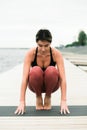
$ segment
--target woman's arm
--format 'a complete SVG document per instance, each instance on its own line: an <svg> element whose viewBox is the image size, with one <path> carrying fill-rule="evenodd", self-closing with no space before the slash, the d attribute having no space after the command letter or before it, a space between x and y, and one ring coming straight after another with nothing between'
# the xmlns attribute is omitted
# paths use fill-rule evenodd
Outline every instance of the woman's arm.
<svg viewBox="0 0 87 130"><path fill-rule="evenodd" d="M57 67L59 71L60 78L60 82L61 92L61 101L66 101L66 81L65 74L64 63L63 58L61 54L58 55Z"/></svg>
<svg viewBox="0 0 87 130"><path fill-rule="evenodd" d="M57 67L59 72L60 78L60 82L61 96L61 104L60 102L61 106L61 115L63 111L64 113L65 114L67 113L65 112L70 113L66 103L67 98L66 94L67 90L66 79L65 74L64 61L62 55L59 51L56 50L56 59Z"/></svg>
<svg viewBox="0 0 87 130"><path fill-rule="evenodd" d="M30 61L29 56L30 58L29 54L26 54L24 61L23 72L23 74L21 86L20 97L20 101L26 102L25 101L25 95L28 82L29 75L30 67Z"/></svg>
<svg viewBox="0 0 87 130"><path fill-rule="evenodd" d="M18 107L15 112L15 114L23 114L25 111L25 106L26 102L25 101L26 89L28 84L29 74L31 64L32 58L32 51L29 51L26 55L24 60L23 73L22 81L21 85L20 96L20 103Z"/></svg>

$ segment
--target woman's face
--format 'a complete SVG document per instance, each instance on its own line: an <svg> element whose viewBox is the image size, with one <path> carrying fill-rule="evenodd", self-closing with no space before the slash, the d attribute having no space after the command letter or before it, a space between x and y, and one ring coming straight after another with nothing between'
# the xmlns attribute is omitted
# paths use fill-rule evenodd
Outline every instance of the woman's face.
<svg viewBox="0 0 87 130"><path fill-rule="evenodd" d="M50 42L44 40L44 41L39 40L37 43L39 51L43 53L48 52L50 47Z"/></svg>

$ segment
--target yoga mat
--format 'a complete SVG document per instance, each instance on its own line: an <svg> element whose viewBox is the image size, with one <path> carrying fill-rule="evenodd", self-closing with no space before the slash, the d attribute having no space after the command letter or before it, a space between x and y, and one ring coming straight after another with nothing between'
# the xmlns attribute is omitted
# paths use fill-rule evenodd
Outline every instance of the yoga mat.
<svg viewBox="0 0 87 130"><path fill-rule="evenodd" d="M26 106L26 113L25 113L22 115L15 115L14 112L16 110L17 106L0 106L0 116L81 116L87 116L87 105L82 106L84 105L80 106L69 106L70 114L65 114L67 115L62 114L62 115L60 113L60 106L52 106L52 109L50 110L37 110L36 111L35 106Z"/></svg>

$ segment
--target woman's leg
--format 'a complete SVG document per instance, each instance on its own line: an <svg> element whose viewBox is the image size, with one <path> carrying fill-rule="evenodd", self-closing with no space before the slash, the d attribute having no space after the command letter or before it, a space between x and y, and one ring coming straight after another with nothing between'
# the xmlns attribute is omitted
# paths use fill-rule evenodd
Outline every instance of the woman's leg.
<svg viewBox="0 0 87 130"><path fill-rule="evenodd" d="M49 68L48 66L44 73L44 79L45 85L46 93L44 101L44 109L51 109L51 93L56 91L59 87L59 74L57 69L53 66L49 66Z"/></svg>
<svg viewBox="0 0 87 130"><path fill-rule="evenodd" d="M42 109L43 109L43 105L42 94L43 80L43 72L41 68L37 66L36 66L32 68L29 74L29 89L34 92L35 92L36 96L36 108L37 110Z"/></svg>
<svg viewBox="0 0 87 130"><path fill-rule="evenodd" d="M44 79L46 91L46 95L49 96L50 96L52 92L56 91L59 87L58 83L59 85L59 74L57 69L53 66L49 66L49 68L48 66L44 73Z"/></svg>
<svg viewBox="0 0 87 130"><path fill-rule="evenodd" d="M32 68L29 74L29 87L31 91L35 92L37 96L40 96L42 92L40 91L42 91L43 81L43 72L41 68L37 66L36 66Z"/></svg>

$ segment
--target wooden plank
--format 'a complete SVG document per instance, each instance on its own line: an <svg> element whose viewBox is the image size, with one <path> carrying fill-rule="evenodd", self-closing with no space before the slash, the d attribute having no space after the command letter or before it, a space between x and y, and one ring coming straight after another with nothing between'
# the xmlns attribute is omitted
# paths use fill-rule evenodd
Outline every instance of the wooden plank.
<svg viewBox="0 0 87 130"><path fill-rule="evenodd" d="M1 116L0 118L0 129L3 130L16 130L14 129L18 130L25 129L38 130L42 130L40 129L45 130L43 129L48 130L59 130L57 129L64 130L62 129L66 130L66 129L68 130L73 129L78 130L78 129L82 130L86 130L87 128L87 117L82 117L84 118L80 117L25 117L27 118L23 117L17 117L13 118L9 117L8 118L6 117L2 118Z"/></svg>
<svg viewBox="0 0 87 130"><path fill-rule="evenodd" d="M80 66L78 67L87 72L87 66Z"/></svg>
<svg viewBox="0 0 87 130"><path fill-rule="evenodd" d="M81 61L69 60L69 61L75 65L80 66L87 66L87 61Z"/></svg>

